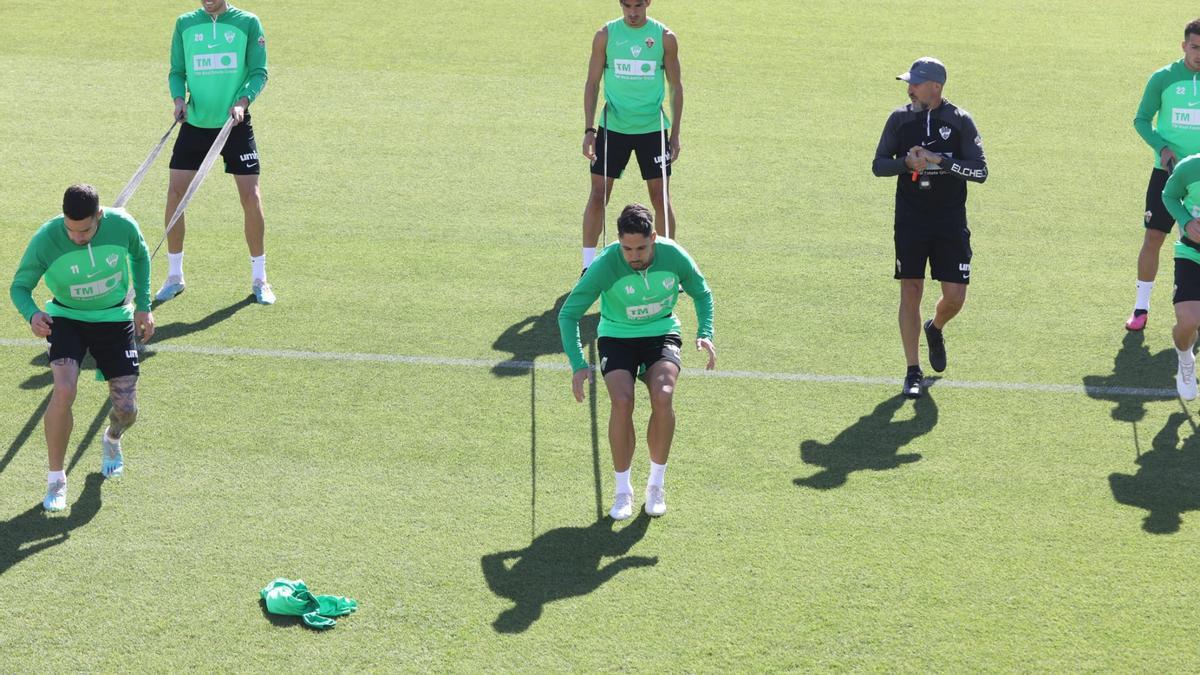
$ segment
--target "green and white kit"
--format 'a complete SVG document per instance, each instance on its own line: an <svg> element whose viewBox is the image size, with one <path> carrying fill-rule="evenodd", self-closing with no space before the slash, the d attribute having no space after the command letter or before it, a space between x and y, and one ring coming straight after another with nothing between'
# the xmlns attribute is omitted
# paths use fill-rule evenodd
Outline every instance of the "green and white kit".
<svg viewBox="0 0 1200 675"><path fill-rule="evenodd" d="M182 98L188 93L187 123L203 128L221 128L228 117L230 108L243 95L252 103L265 86L267 79L267 59L266 42L260 20L253 14L228 5L227 10L215 19L200 9L181 15L177 20L172 40L169 79L169 87L172 98Z"/></svg>
<svg viewBox="0 0 1200 675"><path fill-rule="evenodd" d="M646 270L635 271L624 258L619 240L604 248L577 283L563 304L558 318L562 343L573 370L585 369L587 362L580 339L579 321L599 296L601 303L601 319L598 326L598 336L619 338L679 335L681 325L674 311L681 289L694 299L698 323L697 338L713 337L713 298L706 281L693 260L683 248L673 241L664 237L657 237L651 264Z"/></svg>

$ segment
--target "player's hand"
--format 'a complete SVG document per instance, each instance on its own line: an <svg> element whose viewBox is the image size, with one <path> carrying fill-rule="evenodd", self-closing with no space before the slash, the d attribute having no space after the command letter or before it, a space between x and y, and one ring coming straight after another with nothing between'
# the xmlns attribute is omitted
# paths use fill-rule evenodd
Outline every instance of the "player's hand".
<svg viewBox="0 0 1200 675"><path fill-rule="evenodd" d="M32 316L30 324L31 329L34 335L41 338L49 338L51 331L51 325L54 321L47 313L38 311Z"/></svg>
<svg viewBox="0 0 1200 675"><path fill-rule="evenodd" d="M929 150L924 147L920 147L917 153L918 157L925 161L927 165L941 166L940 165L942 161L942 156Z"/></svg>
<svg viewBox="0 0 1200 675"><path fill-rule="evenodd" d="M585 392L583 386L585 380L589 382L593 381L594 375L590 367L585 367L574 372L572 378L572 392L577 402L582 402L585 397Z"/></svg>
<svg viewBox="0 0 1200 675"><path fill-rule="evenodd" d="M715 346L711 340L706 338L698 338L696 341L696 350L699 351L702 349L708 353L708 360L706 366L706 370L711 370L715 369L716 361L716 351Z"/></svg>
<svg viewBox="0 0 1200 675"><path fill-rule="evenodd" d="M1194 218L1185 225L1185 231L1188 238L1194 242L1200 242L1200 218Z"/></svg>
<svg viewBox="0 0 1200 675"><path fill-rule="evenodd" d="M1164 147L1160 152L1160 158L1162 167L1169 173L1172 173L1177 162L1177 155L1168 147Z"/></svg>
<svg viewBox="0 0 1200 675"><path fill-rule="evenodd" d="M228 112L233 117L235 126L240 124L243 122L249 102L247 98L243 96L235 102Z"/></svg>
<svg viewBox="0 0 1200 675"><path fill-rule="evenodd" d="M174 120L183 122L187 120L187 108L185 100L182 98L176 98L174 101Z"/></svg>
<svg viewBox="0 0 1200 675"><path fill-rule="evenodd" d="M920 151L925 150L919 146L915 146L908 151L905 160L905 164L911 171L923 171L926 167L926 160L920 155Z"/></svg>
<svg viewBox="0 0 1200 675"><path fill-rule="evenodd" d="M134 319L135 332L143 342L149 341L155 331L155 321L152 312L135 312Z"/></svg>
<svg viewBox="0 0 1200 675"><path fill-rule="evenodd" d="M678 160L681 147L678 135L673 133L671 136L669 141L670 145L670 162L673 163Z"/></svg>
<svg viewBox="0 0 1200 675"><path fill-rule="evenodd" d="M595 151L596 132L588 131L584 133L582 148L582 154L591 161L595 161L597 157Z"/></svg>

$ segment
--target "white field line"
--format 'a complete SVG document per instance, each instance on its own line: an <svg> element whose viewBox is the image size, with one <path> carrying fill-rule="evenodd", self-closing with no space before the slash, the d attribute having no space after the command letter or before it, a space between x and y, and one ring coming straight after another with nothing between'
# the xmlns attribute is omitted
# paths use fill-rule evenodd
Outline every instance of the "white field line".
<svg viewBox="0 0 1200 675"><path fill-rule="evenodd" d="M175 353L217 356L234 356L339 362L367 362L515 370L569 371L569 364L558 362L539 363L532 361L494 361L481 359L365 353L189 346L167 344L159 345L149 344L143 350L149 353ZM1176 398L1176 392L1172 389L981 381L965 381L949 379L937 379L936 388L955 388L1003 391L1066 394L1084 394L1092 396L1125 396L1155 398ZM682 372L691 377L701 377L838 384L895 385L901 382L899 378L748 371L706 370L686 367ZM0 347L43 349L46 343L38 340L0 339Z"/></svg>

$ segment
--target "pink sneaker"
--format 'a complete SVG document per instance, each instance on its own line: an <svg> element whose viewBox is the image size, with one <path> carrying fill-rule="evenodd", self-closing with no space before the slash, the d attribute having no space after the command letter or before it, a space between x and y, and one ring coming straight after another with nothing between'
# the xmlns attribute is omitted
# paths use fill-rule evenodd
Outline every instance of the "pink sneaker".
<svg viewBox="0 0 1200 675"><path fill-rule="evenodd" d="M1129 317L1125 324L1125 328L1130 331L1143 331L1146 325L1148 318L1148 311L1139 315L1135 313Z"/></svg>

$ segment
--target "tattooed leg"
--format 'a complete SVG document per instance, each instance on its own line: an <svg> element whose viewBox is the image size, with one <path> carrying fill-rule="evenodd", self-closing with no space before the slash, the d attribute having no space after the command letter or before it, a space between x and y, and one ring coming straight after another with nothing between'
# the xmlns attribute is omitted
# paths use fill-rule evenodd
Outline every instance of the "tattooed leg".
<svg viewBox="0 0 1200 675"><path fill-rule="evenodd" d="M138 411L136 397L136 389L137 375L128 375L114 378L109 381L110 397L112 406L109 418L109 435L115 439L119 439L124 432L135 423Z"/></svg>
<svg viewBox="0 0 1200 675"><path fill-rule="evenodd" d="M53 391L43 419L49 459L49 469L54 472L63 470L65 456L69 439L73 425L72 406L75 399L79 368L79 363L70 358L60 358L51 362L50 366L53 378Z"/></svg>

